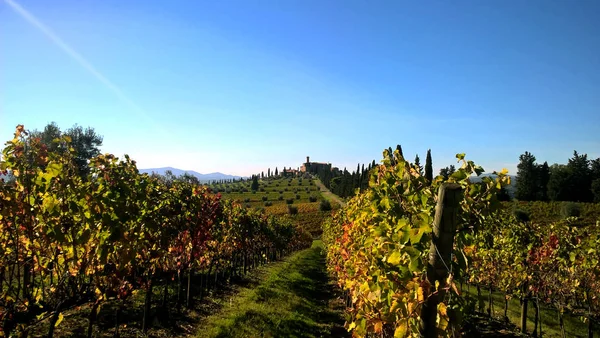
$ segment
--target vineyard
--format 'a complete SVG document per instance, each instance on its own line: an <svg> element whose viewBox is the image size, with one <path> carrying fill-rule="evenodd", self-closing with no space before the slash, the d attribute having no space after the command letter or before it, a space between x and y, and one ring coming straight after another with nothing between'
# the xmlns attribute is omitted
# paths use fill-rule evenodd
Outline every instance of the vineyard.
<svg viewBox="0 0 600 338"><path fill-rule="evenodd" d="M314 182L311 176L294 178L270 177L258 180L258 189L252 191L250 181L219 183L213 183L209 185L212 190L221 194L225 198L242 204L248 208L252 208L261 211L268 215L278 216L287 219L299 228L304 229L316 238L322 234L322 222L331 215L331 211L339 207L338 203L331 203L324 198Z"/></svg>
<svg viewBox="0 0 600 338"><path fill-rule="evenodd" d="M194 296L202 297L205 291L225 279L241 274L263 262L276 259L296 249L308 247L312 241L311 236L288 221L244 208L238 203L224 200L206 187L139 173L133 160L126 156L122 161L111 155L101 155L89 160L89 174L81 176L74 166L74 153L67 136L54 140L56 151L51 151L38 139L29 137L23 126L18 126L13 139L7 142L3 152L2 172L16 177L14 183L0 185L0 336L52 335L64 319L65 312L84 305L90 307L85 335L92 336L103 307L107 303L116 304L113 322L115 336L123 326L118 319L131 298L143 299L140 314L143 320L139 331L146 332L152 322L153 306L159 306L168 312L190 305ZM157 289L162 290L160 303L153 299ZM193 284L199 284L200 294L191 293Z"/></svg>
<svg viewBox="0 0 600 338"><path fill-rule="evenodd" d="M519 204L517 209L527 209L527 217L517 217L513 207L498 201L497 195L510 179L505 172L498 173L497 177L483 177L481 183L472 183L468 178L473 174L480 175L484 170L460 154L456 156L463 165L446 180L440 175L431 182L421 175L417 167L405 161L397 150L393 155L386 150L383 162L370 173L369 189L364 193L357 195L324 226L323 241L327 248L329 270L345 293L348 310L347 328L354 336L401 337L415 337L456 336L464 333L472 314L493 313L492 292L501 293L505 302L504 317L510 298L518 298L521 302L522 319L520 327L525 332L529 304L533 306L535 313L534 337L543 335L539 312L540 306L553 307L560 322L561 336L566 337L563 322L564 312L579 316L588 326L588 336L593 337L594 324L600 317L600 224L597 218L598 205L584 205L580 216L575 214L558 221L561 207L539 202ZM464 292L464 287L477 289L475 298ZM440 224L452 224L455 228L437 228ZM484 299L481 290L487 290L490 298Z"/></svg>

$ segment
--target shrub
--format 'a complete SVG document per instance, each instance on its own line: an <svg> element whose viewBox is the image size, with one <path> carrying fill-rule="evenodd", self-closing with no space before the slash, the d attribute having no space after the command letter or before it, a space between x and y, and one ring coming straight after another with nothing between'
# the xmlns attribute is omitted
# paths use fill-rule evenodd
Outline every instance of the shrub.
<svg viewBox="0 0 600 338"><path fill-rule="evenodd" d="M292 205L288 205L288 212L290 215L294 215L298 213L298 209L297 207Z"/></svg>
<svg viewBox="0 0 600 338"><path fill-rule="evenodd" d="M282 201L280 200L283 200L283 196L281 194L278 199L278 200Z"/></svg>
<svg viewBox="0 0 600 338"><path fill-rule="evenodd" d="M294 200L295 199L293 199L289 198L291 199L286 199L286 203L289 204L293 204Z"/></svg>
<svg viewBox="0 0 600 338"><path fill-rule="evenodd" d="M268 200L268 196L262 196L262 201L267 201Z"/></svg>
<svg viewBox="0 0 600 338"><path fill-rule="evenodd" d="M566 218L569 217L579 217L581 214L581 208L579 204L578 203L570 202L566 202L565 204L564 202L561 208L561 213L562 217Z"/></svg>
<svg viewBox="0 0 600 338"><path fill-rule="evenodd" d="M256 190L254 190L253 189L252 194L256 194Z"/></svg>
<svg viewBox="0 0 600 338"><path fill-rule="evenodd" d="M283 191L280 190L279 193L281 196L283 193Z"/></svg>
<svg viewBox="0 0 600 338"><path fill-rule="evenodd" d="M251 209L251 205L249 204L245 204L245 208L249 209L250 207Z"/></svg>
<svg viewBox="0 0 600 338"><path fill-rule="evenodd" d="M300 199L300 195L298 194L295 195L296 200L299 200Z"/></svg>
<svg viewBox="0 0 600 338"><path fill-rule="evenodd" d="M528 211L520 209L518 209L514 211L514 215L518 221L523 222L529 222L530 220L530 215Z"/></svg>
<svg viewBox="0 0 600 338"><path fill-rule="evenodd" d="M284 187L284 191L286 191L286 192L290 190L286 187L285 189Z"/></svg>
<svg viewBox="0 0 600 338"><path fill-rule="evenodd" d="M315 196L311 196L313 195L309 196L309 201L311 202L315 202L317 201L317 197Z"/></svg>
<svg viewBox="0 0 600 338"><path fill-rule="evenodd" d="M320 211L328 211L332 210L332 208L330 202L327 200L322 200L319 207Z"/></svg>
<svg viewBox="0 0 600 338"><path fill-rule="evenodd" d="M245 202L247 203L250 202L250 198L245 198L244 201Z"/></svg>
<svg viewBox="0 0 600 338"><path fill-rule="evenodd" d="M264 204L264 206L269 207L267 206L272 206L272 202L270 201L266 201Z"/></svg>

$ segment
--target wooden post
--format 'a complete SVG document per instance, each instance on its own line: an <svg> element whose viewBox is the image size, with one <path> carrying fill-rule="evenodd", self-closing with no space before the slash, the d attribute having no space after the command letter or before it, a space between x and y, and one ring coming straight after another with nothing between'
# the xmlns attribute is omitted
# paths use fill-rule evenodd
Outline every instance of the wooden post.
<svg viewBox="0 0 600 338"><path fill-rule="evenodd" d="M520 321L521 333L526 333L527 331L527 317L528 309L529 295L527 294L521 297L521 319ZM524 289L526 289L525 286Z"/></svg>
<svg viewBox="0 0 600 338"><path fill-rule="evenodd" d="M453 183L443 183L439 190L435 214L432 237L427 268L427 279L431 286L429 292L426 292L427 297L421 311L420 332L420 337L427 338L432 338L437 337L437 329L436 325L437 313L437 307L440 301L444 299L445 294L446 280L449 274L448 268L452 265L451 258L455 234L458 222L459 204L463 197L460 185ZM436 281L440 283L436 294L434 294Z"/></svg>

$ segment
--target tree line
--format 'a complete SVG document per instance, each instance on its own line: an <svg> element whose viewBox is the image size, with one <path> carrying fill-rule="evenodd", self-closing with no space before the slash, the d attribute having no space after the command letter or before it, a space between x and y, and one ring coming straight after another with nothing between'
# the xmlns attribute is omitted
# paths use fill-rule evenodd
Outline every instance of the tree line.
<svg viewBox="0 0 600 338"><path fill-rule="evenodd" d="M580 154L576 151L566 164L554 164L549 166L547 162L540 164L536 162L536 157L531 153L527 151L519 157L516 187L516 198L525 201L550 201L600 202L600 158L589 160L587 154Z"/></svg>

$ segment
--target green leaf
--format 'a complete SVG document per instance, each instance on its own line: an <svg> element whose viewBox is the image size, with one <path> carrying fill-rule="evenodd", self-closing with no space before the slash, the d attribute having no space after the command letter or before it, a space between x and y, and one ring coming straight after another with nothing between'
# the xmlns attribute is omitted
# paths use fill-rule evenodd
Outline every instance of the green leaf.
<svg viewBox="0 0 600 338"><path fill-rule="evenodd" d="M422 237L423 233L423 229L419 228L414 228L409 231L409 237L410 241L413 245L419 243Z"/></svg>

